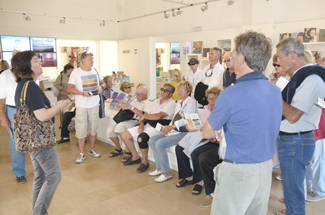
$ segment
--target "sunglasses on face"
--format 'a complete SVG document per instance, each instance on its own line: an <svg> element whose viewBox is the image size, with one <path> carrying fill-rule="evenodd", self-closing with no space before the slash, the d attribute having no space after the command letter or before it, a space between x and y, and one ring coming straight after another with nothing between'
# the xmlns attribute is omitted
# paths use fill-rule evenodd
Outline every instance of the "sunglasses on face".
<svg viewBox="0 0 325 215"><path fill-rule="evenodd" d="M194 66L196 64L189 64L190 66Z"/></svg>
<svg viewBox="0 0 325 215"><path fill-rule="evenodd" d="M159 90L166 92L164 93L169 93L167 92L171 93L169 90L162 88Z"/></svg>
<svg viewBox="0 0 325 215"><path fill-rule="evenodd" d="M280 65L278 64L273 63L273 66L276 67L280 67Z"/></svg>
<svg viewBox="0 0 325 215"><path fill-rule="evenodd" d="M228 63L232 60L234 59L232 58L228 58L230 59L224 60L224 63L227 63L228 61Z"/></svg>

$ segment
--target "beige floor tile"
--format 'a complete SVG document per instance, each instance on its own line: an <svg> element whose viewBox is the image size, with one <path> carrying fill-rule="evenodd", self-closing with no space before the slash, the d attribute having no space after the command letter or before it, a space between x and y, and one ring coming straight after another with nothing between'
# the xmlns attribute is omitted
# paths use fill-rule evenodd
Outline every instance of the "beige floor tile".
<svg viewBox="0 0 325 215"><path fill-rule="evenodd" d="M150 176L147 174L155 169L155 164L151 161L149 169L145 172L140 174L135 172L139 165L124 166L120 161L123 156L118 156L114 158L109 158L108 155L115 147L103 142L97 140L95 147L102 156L98 158L91 157L88 153L89 142L85 146L87 159L81 164L76 164L75 160L79 152L73 132L70 141L56 146L61 166L62 174L62 179L55 194L49 209L50 215L85 215L94 214L98 215L117 214L147 215L186 214L191 214L208 215L210 212L210 208L202 208L198 205L205 197L205 192L197 196L191 194L194 185L183 187L185 188L176 188L175 184L179 181L177 171L172 171L173 178L163 183L157 183L153 180L157 177ZM2 144L0 144L0 215L24 215L32 213L33 166L31 162L29 154L26 154L26 159L27 183L23 184L16 183L16 179L11 169L11 165L8 132L0 127L0 137ZM283 193L282 182L274 179L276 175L280 174L280 170L274 170L268 210L267 215L274 215L276 211L285 210L285 205L277 200L283 197ZM325 210L325 201L314 203L306 203L307 215L323 215ZM56 123L60 122L57 117Z"/></svg>

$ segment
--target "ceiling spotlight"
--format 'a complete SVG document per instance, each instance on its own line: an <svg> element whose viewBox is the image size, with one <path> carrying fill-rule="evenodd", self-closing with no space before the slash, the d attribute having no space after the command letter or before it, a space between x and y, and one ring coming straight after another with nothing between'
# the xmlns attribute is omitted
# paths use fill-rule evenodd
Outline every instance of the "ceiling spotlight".
<svg viewBox="0 0 325 215"><path fill-rule="evenodd" d="M166 12L165 10L164 14L164 18L166 18L166 19L170 17L171 16L167 13Z"/></svg>
<svg viewBox="0 0 325 215"><path fill-rule="evenodd" d="M62 24L65 24L65 17L62 17L64 18L60 20L61 25Z"/></svg>
<svg viewBox="0 0 325 215"><path fill-rule="evenodd" d="M208 11L208 6L207 1L204 6L201 7L202 12L206 11L207 9Z"/></svg>
<svg viewBox="0 0 325 215"><path fill-rule="evenodd" d="M176 13L178 15L182 14L184 12L180 10L180 9L179 7Z"/></svg>
<svg viewBox="0 0 325 215"><path fill-rule="evenodd" d="M176 17L177 13L173 8L172 12L172 16L175 17Z"/></svg>
<svg viewBox="0 0 325 215"><path fill-rule="evenodd" d="M231 5L235 3L235 0L229 0L228 3L228 5Z"/></svg>
<svg viewBox="0 0 325 215"><path fill-rule="evenodd" d="M25 12L24 14L23 12L23 20L27 21L31 21L31 17L30 16L26 16Z"/></svg>
<svg viewBox="0 0 325 215"><path fill-rule="evenodd" d="M103 20L101 24L100 22L100 25L101 27L105 27L105 21Z"/></svg>

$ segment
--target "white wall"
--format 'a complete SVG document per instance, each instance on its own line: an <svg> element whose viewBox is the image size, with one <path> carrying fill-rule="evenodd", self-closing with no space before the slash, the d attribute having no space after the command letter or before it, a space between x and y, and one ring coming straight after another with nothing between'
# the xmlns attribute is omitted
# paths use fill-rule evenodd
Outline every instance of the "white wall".
<svg viewBox="0 0 325 215"><path fill-rule="evenodd" d="M98 59L99 69L102 75L104 76L108 75L112 75L112 71L117 71L118 69L118 42L116 41L98 41Z"/></svg>
<svg viewBox="0 0 325 215"><path fill-rule="evenodd" d="M124 71L126 75L130 76L130 80L136 85L142 83L146 85L149 91L149 95L152 97L155 97L156 91L156 83L155 78L156 78L155 49L155 42L154 38L146 37L147 38L142 38L126 40L122 40L118 42L118 53L119 57L118 61L119 69L120 71ZM126 50L130 50L130 53L126 54L121 53Z"/></svg>
<svg viewBox="0 0 325 215"><path fill-rule="evenodd" d="M117 22L106 22L106 27L100 27L99 24L100 24L99 20L106 19L111 19L116 20L117 16L117 12L114 7L111 7L110 2L103 0L96 0L98 6L94 7L93 1L88 1L84 0L76 1L57 0L53 1L43 0L26 1L20 0L1 0L0 4L2 9L0 13L0 23L1 35L35 36L48 37L53 37L65 39L94 40L118 40L118 26ZM2 12L5 11L28 12L27 15L31 17L32 21L24 21L21 13L14 13ZM67 17L65 24L60 24L59 20L63 17ZM61 16L59 17L52 17L54 16Z"/></svg>

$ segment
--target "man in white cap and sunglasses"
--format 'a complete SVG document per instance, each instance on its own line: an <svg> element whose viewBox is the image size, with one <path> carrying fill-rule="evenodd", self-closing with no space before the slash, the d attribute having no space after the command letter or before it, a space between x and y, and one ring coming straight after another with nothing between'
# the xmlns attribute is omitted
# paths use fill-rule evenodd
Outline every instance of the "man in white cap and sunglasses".
<svg viewBox="0 0 325 215"><path fill-rule="evenodd" d="M187 72L185 76L184 75L183 80L186 80L193 84L193 90L191 94L191 95L194 99L194 91L197 84L198 83L201 81L201 76L202 70L199 69L199 61L197 59L193 58L191 58L188 63L191 69L191 71Z"/></svg>

